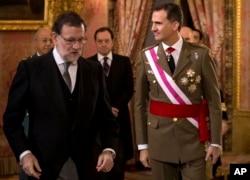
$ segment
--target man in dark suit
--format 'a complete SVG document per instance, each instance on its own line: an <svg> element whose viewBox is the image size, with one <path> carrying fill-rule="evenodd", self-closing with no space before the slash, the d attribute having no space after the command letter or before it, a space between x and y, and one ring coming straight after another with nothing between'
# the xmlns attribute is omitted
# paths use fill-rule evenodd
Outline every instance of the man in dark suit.
<svg viewBox="0 0 250 180"><path fill-rule="evenodd" d="M31 59L35 60L38 56L43 55L47 53L53 48L53 44L51 34L52 33L50 28L46 27L42 27L36 31L34 38L34 45L36 52L36 53L26 59L26 60ZM28 136L28 135L29 116L27 112L24 119L24 120L22 124L24 127L25 135ZM19 180L24 180L28 179L28 178L24 171L21 168L19 176Z"/></svg>
<svg viewBox="0 0 250 180"><path fill-rule="evenodd" d="M119 55L111 52L114 44L114 37L113 33L110 28L106 27L102 27L95 31L94 37L98 53L88 59L93 61L98 62L103 65L106 76L106 83L109 96L111 101L112 111L118 123L119 127L119 145L115 161L114 168L107 175L107 180L123 180L124 176L126 161L132 158L133 154L133 147L131 130L130 117L129 111L128 104L133 94L133 76L131 63L129 57Z"/></svg>
<svg viewBox="0 0 250 180"><path fill-rule="evenodd" d="M206 161L211 157L214 164L220 155L221 132L221 119L220 96L217 77L215 68L215 64L209 53L209 49L196 44L189 43L183 40L179 34L179 31L182 24L183 15L180 7L173 3L165 3L154 8L152 15L152 31L159 44L142 50L139 56L137 63L135 94L135 111L136 137L140 154L140 160L145 167L152 167L152 175L154 180L171 180L178 179L179 170L183 180L192 179L197 180L206 179ZM209 131L206 126L206 117L210 116ZM205 143L209 141L207 152L205 150Z"/></svg>
<svg viewBox="0 0 250 180"><path fill-rule="evenodd" d="M85 26L84 22L78 14L74 12L65 12L58 16L52 28L52 38L55 46L54 49L47 54L40 56L35 60L28 60L20 62L9 92L7 107L3 116L4 124L3 129L10 145L18 161L27 175L32 179L50 180L63 179L79 180L88 179L98 179L101 174L95 172L109 172L113 166L113 159L115 156L115 150L117 134L117 130L109 102L108 96L105 85L105 78L102 72L102 66L97 63L87 61L80 56L82 52L82 46L86 42L85 33ZM28 110L29 116L29 130L28 139L26 138L22 127L22 123L26 110ZM100 137L101 147L96 146L96 141L98 134ZM100 153L97 157L93 153L96 148L100 148Z"/></svg>

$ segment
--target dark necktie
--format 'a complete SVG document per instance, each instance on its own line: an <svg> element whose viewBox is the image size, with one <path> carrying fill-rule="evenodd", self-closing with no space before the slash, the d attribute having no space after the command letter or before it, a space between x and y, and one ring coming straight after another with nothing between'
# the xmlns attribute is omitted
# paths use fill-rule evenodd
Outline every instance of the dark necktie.
<svg viewBox="0 0 250 180"><path fill-rule="evenodd" d="M170 47L166 49L167 55L167 59L170 69L173 75L175 68L175 64L174 59L171 53L175 50L174 48Z"/></svg>
<svg viewBox="0 0 250 180"><path fill-rule="evenodd" d="M70 63L65 63L63 64L64 66L63 78L70 91L71 91L71 85L72 87L71 83L71 80L70 75L68 69L70 65Z"/></svg>
<svg viewBox="0 0 250 180"><path fill-rule="evenodd" d="M108 75L108 74L110 67L107 61L108 59L108 57L104 57L103 60L104 60L103 65L104 70L106 75Z"/></svg>

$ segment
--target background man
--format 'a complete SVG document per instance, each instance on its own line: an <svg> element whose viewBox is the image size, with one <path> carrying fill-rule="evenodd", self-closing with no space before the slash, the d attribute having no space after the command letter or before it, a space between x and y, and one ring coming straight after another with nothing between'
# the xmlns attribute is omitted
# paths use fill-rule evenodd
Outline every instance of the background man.
<svg viewBox="0 0 250 180"><path fill-rule="evenodd" d="M165 3L154 8L152 16L152 31L159 44L153 47L146 48L140 52L137 64L135 96L135 109L136 137L140 154L140 160L145 167L152 167L153 180L173 180L178 178L180 170L183 180L192 179L206 179L206 161L212 156L212 163L216 162L220 152L221 134L221 120L220 97L214 62L209 53L209 49L184 41L178 33L182 24L183 15L180 7L173 3ZM210 140L206 126L206 116L210 116ZM205 141L211 141L205 152ZM204 99L206 99L208 106L204 103ZM200 111L195 111L198 105ZM207 106L209 110L207 115ZM196 120L199 119L199 124Z"/></svg>
<svg viewBox="0 0 250 180"><path fill-rule="evenodd" d="M77 13L73 12L65 12L57 17L52 29L52 38L55 45L54 49L45 55L37 57L37 60L28 60L20 62L9 92L8 103L3 117L4 123L3 129L17 160L21 165L26 174L34 178L43 180L54 179L69 179L73 180L88 179L99 179L97 172L109 172L113 166L114 150L116 146L117 129L114 121L105 86L104 76L101 65L84 59L80 56L82 52L82 46L86 42L85 33L85 23ZM29 130L28 139L26 138L22 127L22 123L26 110L28 110L29 116ZM100 135L101 149L99 156L97 157L93 154L97 135Z"/></svg>
<svg viewBox="0 0 250 180"><path fill-rule="evenodd" d="M109 96L111 101L112 111L118 123L119 127L119 144L115 161L114 168L107 175L107 180L124 180L125 166L127 160L133 158L133 147L131 130L130 117L129 113L128 104L133 94L133 76L131 63L129 57L119 55L112 52L112 50L114 43L114 37L113 33L111 29L107 27L102 27L96 30L94 37L98 53L88 59L93 61L98 62L103 65L106 76L106 83Z"/></svg>
<svg viewBox="0 0 250 180"><path fill-rule="evenodd" d="M193 29L193 42L198 44L202 44L203 42L203 36L201 31L197 29Z"/></svg>
<svg viewBox="0 0 250 180"><path fill-rule="evenodd" d="M180 30L180 33L184 40L186 40L188 42L193 42L193 33L192 29L186 26L182 26Z"/></svg>

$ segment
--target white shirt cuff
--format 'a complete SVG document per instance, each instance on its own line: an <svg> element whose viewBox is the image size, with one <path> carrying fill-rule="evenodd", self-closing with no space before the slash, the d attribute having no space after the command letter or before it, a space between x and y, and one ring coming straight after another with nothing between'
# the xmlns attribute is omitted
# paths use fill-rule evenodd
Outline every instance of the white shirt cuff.
<svg viewBox="0 0 250 180"><path fill-rule="evenodd" d="M141 150L148 149L148 144L139 144L138 146L138 150Z"/></svg>
<svg viewBox="0 0 250 180"><path fill-rule="evenodd" d="M113 149L109 148L105 148L103 151L103 152L106 151L110 151L112 154L113 159L115 159L116 155L115 151Z"/></svg>
<svg viewBox="0 0 250 180"><path fill-rule="evenodd" d="M221 147L221 145L217 144L210 144L210 146L219 147Z"/></svg>
<svg viewBox="0 0 250 180"><path fill-rule="evenodd" d="M19 157L20 165L22 165L21 162L22 158L27 154L31 153L31 151L29 150L24 151L23 153L21 153Z"/></svg>

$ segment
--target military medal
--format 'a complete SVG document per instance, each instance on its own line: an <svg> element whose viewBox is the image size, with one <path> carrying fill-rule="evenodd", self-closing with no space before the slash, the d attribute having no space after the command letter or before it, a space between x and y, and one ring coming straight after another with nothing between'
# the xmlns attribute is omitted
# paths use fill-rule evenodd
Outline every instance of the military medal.
<svg viewBox="0 0 250 180"><path fill-rule="evenodd" d="M167 60L169 63L171 56L170 54L167 54Z"/></svg>

